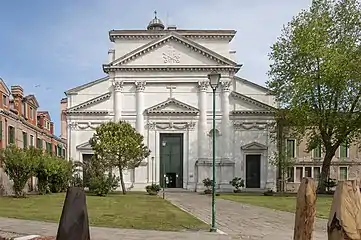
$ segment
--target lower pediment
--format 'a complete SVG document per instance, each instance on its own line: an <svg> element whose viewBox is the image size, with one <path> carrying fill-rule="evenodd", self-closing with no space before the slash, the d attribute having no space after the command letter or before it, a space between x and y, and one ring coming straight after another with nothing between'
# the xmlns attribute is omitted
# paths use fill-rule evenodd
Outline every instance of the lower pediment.
<svg viewBox="0 0 361 240"><path fill-rule="evenodd" d="M145 110L146 114L149 115L198 115L199 111L198 109L192 106L178 100L174 98L168 98L166 101L162 102L151 107Z"/></svg>

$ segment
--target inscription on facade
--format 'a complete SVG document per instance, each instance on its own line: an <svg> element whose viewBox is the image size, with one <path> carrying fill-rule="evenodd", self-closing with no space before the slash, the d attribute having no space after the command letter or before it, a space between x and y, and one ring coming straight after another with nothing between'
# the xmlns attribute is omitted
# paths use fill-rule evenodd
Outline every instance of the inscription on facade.
<svg viewBox="0 0 361 240"><path fill-rule="evenodd" d="M165 63L171 64L180 63L180 55L173 47L169 46L167 50L162 54L164 62Z"/></svg>

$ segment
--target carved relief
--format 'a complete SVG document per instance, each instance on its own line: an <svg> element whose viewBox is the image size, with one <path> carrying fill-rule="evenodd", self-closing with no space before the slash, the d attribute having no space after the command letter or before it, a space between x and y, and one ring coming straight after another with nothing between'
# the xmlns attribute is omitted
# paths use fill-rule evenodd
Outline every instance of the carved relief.
<svg viewBox="0 0 361 240"><path fill-rule="evenodd" d="M137 81L135 82L136 88L136 90L139 91L144 91L145 90L146 82L144 81Z"/></svg>
<svg viewBox="0 0 361 240"><path fill-rule="evenodd" d="M77 127L77 122L72 122L68 124L68 128L72 129L70 130L75 130Z"/></svg>
<svg viewBox="0 0 361 240"><path fill-rule="evenodd" d="M231 81L221 81L220 84L222 88L223 91L230 91Z"/></svg>
<svg viewBox="0 0 361 240"><path fill-rule="evenodd" d="M166 130L170 129L181 130L194 130L195 126L195 123L193 122L149 122L147 125L148 129L151 130Z"/></svg>
<svg viewBox="0 0 361 240"><path fill-rule="evenodd" d="M73 122L67 126L73 130L85 130L89 129L94 130L102 123L104 122Z"/></svg>
<svg viewBox="0 0 361 240"><path fill-rule="evenodd" d="M234 121L233 124L235 130L253 130L251 129L259 130L263 130L268 129L270 124L269 124L266 122L250 122Z"/></svg>
<svg viewBox="0 0 361 240"><path fill-rule="evenodd" d="M199 90L202 91L206 91L209 85L209 82L207 81L199 81L198 84Z"/></svg>
<svg viewBox="0 0 361 240"><path fill-rule="evenodd" d="M123 81L115 81L112 83L115 91L122 91L123 87Z"/></svg>
<svg viewBox="0 0 361 240"><path fill-rule="evenodd" d="M173 64L176 63L180 63L180 55L173 47L169 46L167 51L163 53L162 54L164 62L165 63Z"/></svg>

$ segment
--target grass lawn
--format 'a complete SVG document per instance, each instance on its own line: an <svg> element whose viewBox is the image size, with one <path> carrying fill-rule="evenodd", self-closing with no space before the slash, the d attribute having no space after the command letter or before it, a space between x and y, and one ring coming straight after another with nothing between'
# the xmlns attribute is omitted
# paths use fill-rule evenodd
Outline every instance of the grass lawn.
<svg viewBox="0 0 361 240"><path fill-rule="evenodd" d="M199 229L209 229L209 226L174 206L168 202L156 196L151 196L144 193L128 193L125 195L116 193L106 196L108 197L87 196L87 205L90 224L94 226L125 228L164 230L171 230L176 231L190 229L196 230ZM14 218L55 222L59 221L61 215L65 194L55 194L38 196L36 195L18 199L9 197L0 197L0 216Z"/></svg>
<svg viewBox="0 0 361 240"><path fill-rule="evenodd" d="M238 194L221 194L218 198L244 203L246 204L259 206L278 210L290 212L294 213L296 208L296 195L282 196L283 195L265 196L259 194L245 193L240 193ZM324 218L328 219L333 197L332 196L324 195L320 195L317 200L316 211L317 217Z"/></svg>

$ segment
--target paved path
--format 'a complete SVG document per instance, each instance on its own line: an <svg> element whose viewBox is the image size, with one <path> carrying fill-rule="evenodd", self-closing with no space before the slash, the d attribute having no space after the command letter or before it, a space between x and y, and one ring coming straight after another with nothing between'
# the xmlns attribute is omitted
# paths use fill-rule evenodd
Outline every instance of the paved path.
<svg viewBox="0 0 361 240"><path fill-rule="evenodd" d="M236 202L220 199L216 199L216 221L218 229L228 234L232 239L269 240L292 240L293 238L294 214L255 206L251 206ZM194 215L204 221L211 222L211 197L194 193L176 193L168 192L166 194L166 198L175 205ZM327 239L326 229L327 221L323 219L318 219L317 218L313 240L322 240Z"/></svg>
<svg viewBox="0 0 361 240"><path fill-rule="evenodd" d="M135 230L131 230L111 228L95 227L91 227L91 240L120 240L118 239L126 240L170 240L168 239L177 240L227 240L231 238L228 236L222 235L214 233L202 232L173 232L157 231ZM0 218L0 231L18 233L22 235L30 235L34 234L38 235L55 236L57 232L58 224L54 223L43 222L26 220L22 220L6 218Z"/></svg>

